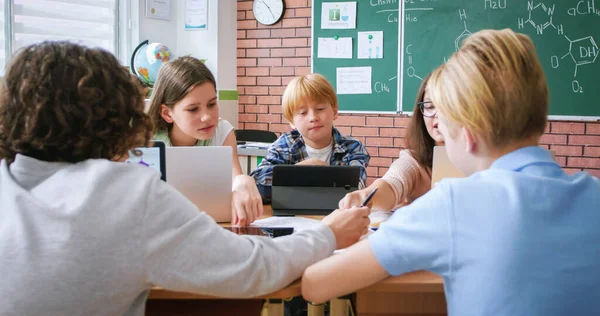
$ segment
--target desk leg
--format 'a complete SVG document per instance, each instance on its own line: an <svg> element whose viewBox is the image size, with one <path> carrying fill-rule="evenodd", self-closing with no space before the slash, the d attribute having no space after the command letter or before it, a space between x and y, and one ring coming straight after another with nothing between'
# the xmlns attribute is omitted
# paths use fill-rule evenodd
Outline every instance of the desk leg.
<svg viewBox="0 0 600 316"><path fill-rule="evenodd" d="M247 175L249 175L251 173L252 169L251 170L252 160L252 156L247 156Z"/></svg>
<svg viewBox="0 0 600 316"><path fill-rule="evenodd" d="M284 314L284 307L283 300L279 299L266 299L262 309L261 316L283 316Z"/></svg>
<svg viewBox="0 0 600 316"><path fill-rule="evenodd" d="M323 304L314 304L314 305L309 302L308 305L307 311L308 316L324 316L324 309L325 305Z"/></svg>
<svg viewBox="0 0 600 316"><path fill-rule="evenodd" d="M330 302L330 311L329 315L332 316L347 316L348 314L348 300L346 299L342 299L338 298L336 299L332 299Z"/></svg>

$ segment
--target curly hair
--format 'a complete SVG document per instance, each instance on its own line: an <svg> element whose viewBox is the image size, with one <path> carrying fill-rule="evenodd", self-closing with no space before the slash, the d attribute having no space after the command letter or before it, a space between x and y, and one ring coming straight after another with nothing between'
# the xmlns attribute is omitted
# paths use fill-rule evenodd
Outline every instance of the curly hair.
<svg viewBox="0 0 600 316"><path fill-rule="evenodd" d="M138 146L148 145L153 134L153 126L149 117L144 112L142 88L112 54L100 49L94 49L67 42L46 42L26 47L12 60L0 85L0 158L12 162L18 153L45 161L74 163L94 158L115 159L126 156L128 151Z"/></svg>

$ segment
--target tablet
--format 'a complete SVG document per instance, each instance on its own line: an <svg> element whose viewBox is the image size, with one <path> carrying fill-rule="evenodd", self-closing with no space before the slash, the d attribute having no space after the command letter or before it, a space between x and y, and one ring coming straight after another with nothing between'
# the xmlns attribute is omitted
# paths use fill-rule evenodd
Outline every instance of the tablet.
<svg viewBox="0 0 600 316"><path fill-rule="evenodd" d="M263 227L245 226L242 227L224 227L224 228L233 232L240 235L252 235L269 237L273 238L287 235L291 235L295 229L292 227Z"/></svg>
<svg viewBox="0 0 600 316"><path fill-rule="evenodd" d="M128 163L135 163L149 167L154 169L161 174L161 179L166 182L166 158L165 143L161 141L153 141L152 146L150 147L138 147L133 150L129 152L129 158L125 161Z"/></svg>

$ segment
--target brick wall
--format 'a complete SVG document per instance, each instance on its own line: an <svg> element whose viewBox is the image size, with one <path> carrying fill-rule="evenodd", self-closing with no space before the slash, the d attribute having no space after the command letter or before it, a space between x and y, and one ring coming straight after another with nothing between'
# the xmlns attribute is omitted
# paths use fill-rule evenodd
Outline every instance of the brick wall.
<svg viewBox="0 0 600 316"><path fill-rule="evenodd" d="M254 18L252 12L252 1L239 0L237 13L238 23L238 38L237 63L239 99L239 128L270 130L278 133L291 130L289 125L281 115L281 96L287 83L295 76L310 73L311 59L311 10L312 0L286 0L287 9L283 20L272 26L260 25ZM335 123L342 133L350 135L362 141L367 147L372 158L368 169L369 183L384 174L398 153L399 149L405 147L406 128L409 118L404 115L372 115L342 114ZM544 146L556 151L558 162L569 172L585 170L600 178L600 122L576 122L552 121L548 125L541 141Z"/></svg>

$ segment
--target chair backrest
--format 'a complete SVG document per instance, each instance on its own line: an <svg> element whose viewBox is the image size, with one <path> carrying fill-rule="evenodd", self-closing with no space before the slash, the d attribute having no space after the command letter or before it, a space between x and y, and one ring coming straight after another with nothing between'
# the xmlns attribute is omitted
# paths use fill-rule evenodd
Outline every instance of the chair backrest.
<svg viewBox="0 0 600 316"><path fill-rule="evenodd" d="M260 130L235 130L235 133L237 141L260 142L271 143L277 140L277 136L274 132L270 131Z"/></svg>

